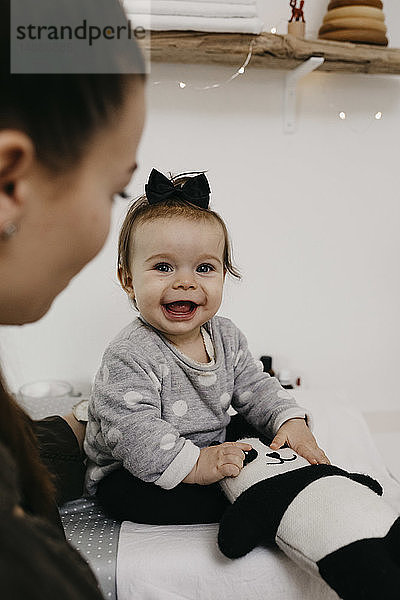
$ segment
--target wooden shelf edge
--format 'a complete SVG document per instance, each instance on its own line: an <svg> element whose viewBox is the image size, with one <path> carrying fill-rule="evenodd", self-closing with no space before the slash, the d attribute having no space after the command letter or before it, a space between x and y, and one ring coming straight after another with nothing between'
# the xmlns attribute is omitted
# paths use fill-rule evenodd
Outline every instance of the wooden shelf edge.
<svg viewBox="0 0 400 600"><path fill-rule="evenodd" d="M319 40L312 40L296 38L290 35L282 35L263 33L259 35L243 34L210 33L179 31L167 31L163 32L151 32L144 42L145 50L150 53L151 60L155 62L198 64L215 64L241 66L246 58L251 47L252 55L249 66L258 68L293 69L311 56L323 56L325 61L318 70L348 73L388 74L400 74L400 49L358 44Z"/></svg>

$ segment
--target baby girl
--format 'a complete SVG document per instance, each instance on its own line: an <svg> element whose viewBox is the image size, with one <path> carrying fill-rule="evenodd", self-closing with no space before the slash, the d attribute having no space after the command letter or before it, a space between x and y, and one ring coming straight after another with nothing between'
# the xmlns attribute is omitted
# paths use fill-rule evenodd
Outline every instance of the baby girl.
<svg viewBox="0 0 400 600"><path fill-rule="evenodd" d="M210 189L205 174L185 174L169 179L153 169L146 187L146 194L132 205L124 221L119 240L119 280L139 314L108 346L95 381L90 406L85 448L88 457L87 486L89 493L96 494L109 513L116 518L151 523L198 523L219 521L228 503L216 482L226 477L236 477L243 467L246 452L252 447L236 440L246 434L266 438L274 450L287 444L311 463L330 463L308 428L309 417L277 380L261 370L259 362L252 357L245 337L232 321L216 314L221 304L226 274L240 277L232 262L231 248L225 223L219 215L209 208ZM238 414L232 418L227 410L232 406Z"/></svg>

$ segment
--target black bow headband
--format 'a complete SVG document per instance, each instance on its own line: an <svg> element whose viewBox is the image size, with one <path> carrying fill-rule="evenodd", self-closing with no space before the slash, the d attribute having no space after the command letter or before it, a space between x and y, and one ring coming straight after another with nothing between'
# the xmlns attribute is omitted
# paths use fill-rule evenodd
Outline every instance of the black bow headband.
<svg viewBox="0 0 400 600"><path fill-rule="evenodd" d="M210 194L210 189L207 178L203 173L190 178L180 187L175 187L172 181L171 181L156 169L152 169L148 182L145 186L145 191L149 204L156 204L164 201L173 196L179 196L186 201L202 208L207 209L209 204Z"/></svg>

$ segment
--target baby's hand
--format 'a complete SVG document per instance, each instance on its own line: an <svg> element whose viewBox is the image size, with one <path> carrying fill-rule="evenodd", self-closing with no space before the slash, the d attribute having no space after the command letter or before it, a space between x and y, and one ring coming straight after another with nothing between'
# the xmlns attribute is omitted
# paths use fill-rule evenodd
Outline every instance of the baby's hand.
<svg viewBox="0 0 400 600"><path fill-rule="evenodd" d="M313 435L307 425L304 419L300 418L293 418L285 422L279 429L270 445L271 449L277 450L286 444L296 452L307 460L312 464L331 464L323 451L318 445Z"/></svg>
<svg viewBox="0 0 400 600"><path fill-rule="evenodd" d="M246 443L238 442L226 442L219 445L201 448L198 460L190 473L183 479L183 483L206 485L214 483L221 480L226 476L237 477L243 467L243 462L245 458L244 451L250 451L252 446Z"/></svg>

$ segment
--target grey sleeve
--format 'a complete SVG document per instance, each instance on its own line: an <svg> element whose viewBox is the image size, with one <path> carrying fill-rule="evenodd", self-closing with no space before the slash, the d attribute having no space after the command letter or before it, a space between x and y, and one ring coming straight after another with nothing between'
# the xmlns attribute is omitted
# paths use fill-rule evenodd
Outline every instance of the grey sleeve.
<svg viewBox="0 0 400 600"><path fill-rule="evenodd" d="M234 367L234 388L232 400L232 406L239 413L254 427L259 431L273 438L283 423L292 418L298 417L303 418L309 423L311 416L301 407L297 404L291 393L282 387L277 379L262 371L262 365L260 361L255 360L248 348L247 340L241 331L237 330L239 338L238 343L239 348L236 355Z"/></svg>
<svg viewBox="0 0 400 600"><path fill-rule="evenodd" d="M181 482L191 470L196 462L200 451L191 441L183 438L175 428L161 417L161 400L160 396L162 373L160 365L151 365L142 357L133 354L131 349L124 344L117 347L112 347L107 350L104 356L101 370L95 381L91 403L91 410L100 423L102 436L113 458L121 462L123 466L135 476L147 482L152 482L166 489L171 489Z"/></svg>

